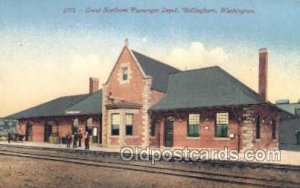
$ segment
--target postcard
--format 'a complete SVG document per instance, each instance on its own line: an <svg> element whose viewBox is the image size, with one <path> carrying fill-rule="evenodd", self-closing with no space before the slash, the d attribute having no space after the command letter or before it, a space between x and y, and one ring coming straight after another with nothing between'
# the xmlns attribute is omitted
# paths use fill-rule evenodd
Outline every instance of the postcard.
<svg viewBox="0 0 300 188"><path fill-rule="evenodd" d="M276 1L272 0L184 1L157 0L149 1L127 0L63 0L59 1L45 0L0 0L0 187L114 187L300 187L300 34L300 0Z"/></svg>

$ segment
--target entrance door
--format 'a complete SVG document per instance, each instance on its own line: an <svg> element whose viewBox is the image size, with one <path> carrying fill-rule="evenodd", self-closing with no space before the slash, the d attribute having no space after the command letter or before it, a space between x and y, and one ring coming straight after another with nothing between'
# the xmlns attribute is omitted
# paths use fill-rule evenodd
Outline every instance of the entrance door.
<svg viewBox="0 0 300 188"><path fill-rule="evenodd" d="M52 134L52 124L48 122L45 123L44 134L44 142L49 142L49 138Z"/></svg>
<svg viewBox="0 0 300 188"><path fill-rule="evenodd" d="M165 122L165 146L168 147L172 147L173 145L173 127L174 117L172 116L167 116Z"/></svg>
<svg viewBox="0 0 300 188"><path fill-rule="evenodd" d="M26 123L25 137L25 141L32 141L32 125L28 123L27 125Z"/></svg>
<svg viewBox="0 0 300 188"><path fill-rule="evenodd" d="M296 133L297 145L300 145L300 131L297 131Z"/></svg>

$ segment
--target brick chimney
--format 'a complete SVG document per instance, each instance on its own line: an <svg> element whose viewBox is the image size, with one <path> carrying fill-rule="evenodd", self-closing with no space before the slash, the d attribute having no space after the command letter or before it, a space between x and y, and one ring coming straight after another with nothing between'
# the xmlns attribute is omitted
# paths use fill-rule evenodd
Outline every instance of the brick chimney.
<svg viewBox="0 0 300 188"><path fill-rule="evenodd" d="M267 95L268 79L268 50L266 48L262 48L260 49L259 50L259 77L258 92L261 97L266 101L267 99Z"/></svg>
<svg viewBox="0 0 300 188"><path fill-rule="evenodd" d="M99 79L98 78L94 78L90 77L89 80L89 94L92 94L99 90Z"/></svg>

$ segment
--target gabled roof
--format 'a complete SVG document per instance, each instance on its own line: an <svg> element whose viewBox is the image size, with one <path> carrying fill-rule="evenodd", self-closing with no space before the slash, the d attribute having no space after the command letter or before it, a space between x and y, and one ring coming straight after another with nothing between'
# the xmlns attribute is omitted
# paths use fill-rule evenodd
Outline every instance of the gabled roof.
<svg viewBox="0 0 300 188"><path fill-rule="evenodd" d="M102 112L102 90L100 90L90 95L81 101L73 105L65 110L66 114L72 114L72 113L80 115L86 115L97 114L101 114Z"/></svg>
<svg viewBox="0 0 300 188"><path fill-rule="evenodd" d="M33 107L17 113L8 116L8 118L20 119L25 118L41 117L58 116L64 116L65 114L65 109L81 101L90 95L86 94L82 94L84 95L78 95L61 97L42 104Z"/></svg>
<svg viewBox="0 0 300 188"><path fill-rule="evenodd" d="M277 107L285 111L295 115L299 115L297 114L296 113L296 109L300 109L300 103L289 103L287 104L276 104Z"/></svg>
<svg viewBox="0 0 300 188"><path fill-rule="evenodd" d="M210 107L230 106L254 104L266 103L258 94L242 83L225 71L217 66L193 70L191 70L169 75L169 81L167 93L166 97L165 97L156 104L149 109L153 111L158 111L182 109L186 109Z"/></svg>
<svg viewBox="0 0 300 188"><path fill-rule="evenodd" d="M180 72L180 70L169 65L163 63L133 50L131 50L133 55L134 55L146 75L151 76L153 79L152 84L152 88L150 89L160 90L158 91L166 92L168 85L168 76L171 72L172 73Z"/></svg>

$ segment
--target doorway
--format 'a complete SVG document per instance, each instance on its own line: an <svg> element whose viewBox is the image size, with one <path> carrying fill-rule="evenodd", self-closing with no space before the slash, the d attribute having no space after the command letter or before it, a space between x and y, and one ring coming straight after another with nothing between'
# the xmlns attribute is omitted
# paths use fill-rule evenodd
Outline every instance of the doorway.
<svg viewBox="0 0 300 188"><path fill-rule="evenodd" d="M54 124L50 121L46 121L44 127L44 142L49 142L49 137L52 136L52 126Z"/></svg>
<svg viewBox="0 0 300 188"><path fill-rule="evenodd" d="M296 137L297 145L300 145L300 130L296 132Z"/></svg>
<svg viewBox="0 0 300 188"><path fill-rule="evenodd" d="M28 123L26 124L25 135L25 141L32 141L32 124Z"/></svg>
<svg viewBox="0 0 300 188"><path fill-rule="evenodd" d="M166 147L173 147L173 128L174 120L174 116L167 116L165 122L165 142L164 142Z"/></svg>

